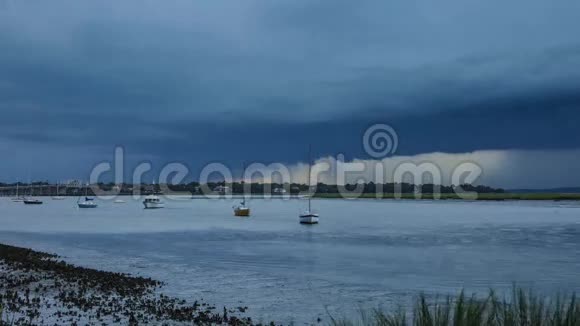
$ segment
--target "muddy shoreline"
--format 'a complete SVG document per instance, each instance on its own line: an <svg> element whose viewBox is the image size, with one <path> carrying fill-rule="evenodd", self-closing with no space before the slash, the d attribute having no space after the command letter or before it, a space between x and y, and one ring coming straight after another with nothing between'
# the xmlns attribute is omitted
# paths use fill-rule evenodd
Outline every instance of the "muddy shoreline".
<svg viewBox="0 0 580 326"><path fill-rule="evenodd" d="M251 318L243 316L247 307L219 308L199 300L190 302L160 294L157 290L163 286L161 282L148 278L81 267L66 263L56 255L8 245L0 244L0 301L2 305L2 322L17 325L97 325L120 324L130 325L151 324L179 325L183 324L214 325L260 325L253 322Z"/></svg>

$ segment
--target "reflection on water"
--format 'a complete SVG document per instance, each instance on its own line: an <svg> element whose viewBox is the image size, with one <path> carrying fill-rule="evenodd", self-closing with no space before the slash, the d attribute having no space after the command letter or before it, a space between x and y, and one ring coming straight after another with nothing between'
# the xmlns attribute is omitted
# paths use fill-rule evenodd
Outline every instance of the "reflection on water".
<svg viewBox="0 0 580 326"><path fill-rule="evenodd" d="M45 205L32 207L2 199L0 203L0 241L58 253L71 262L97 268L149 276L167 282L164 292L193 300L202 298L219 306L248 305L250 316L264 320L310 322L319 317L326 318L326 309L333 314L344 315L359 308L404 303L419 292L446 294L464 287L471 291L486 291L489 287L509 289L513 282L549 293L580 289L577 273L580 268L580 205L572 203L532 202L491 202L332 200L316 200L313 204L321 214L321 225L307 226L298 224L298 214L305 204L302 200L254 200L250 202L253 216L247 219L233 217L231 201L207 200L169 200L166 210L144 211L139 201L120 204L101 202L97 210L78 210L73 198L63 201L45 200Z"/></svg>

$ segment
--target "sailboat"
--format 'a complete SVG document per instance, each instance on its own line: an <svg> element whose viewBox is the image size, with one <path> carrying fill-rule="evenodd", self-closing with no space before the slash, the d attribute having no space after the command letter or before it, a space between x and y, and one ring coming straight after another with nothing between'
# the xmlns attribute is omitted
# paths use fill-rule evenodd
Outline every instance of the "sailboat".
<svg viewBox="0 0 580 326"><path fill-rule="evenodd" d="M53 196L52 199L55 200L63 200L67 197L61 196L60 197L59 186L61 184L57 183L56 190L56 196Z"/></svg>
<svg viewBox="0 0 580 326"><path fill-rule="evenodd" d="M16 192L15 197L11 199L14 202L22 202L24 201L24 197L20 196L19 193L19 182L17 182L16 185Z"/></svg>
<svg viewBox="0 0 580 326"><path fill-rule="evenodd" d="M246 207L245 189L243 189L243 196L242 200L239 205L234 206L234 214L235 216L246 217L250 216L250 209L247 205ZM245 165L242 170L243 174L245 170ZM242 186L243 184L243 176L242 174Z"/></svg>
<svg viewBox="0 0 580 326"><path fill-rule="evenodd" d="M37 199L27 198L23 200L23 201L25 205L38 205L43 204L43 201Z"/></svg>
<svg viewBox="0 0 580 326"><path fill-rule="evenodd" d="M319 215L316 213L312 212L311 206L311 202L312 194L310 193L311 183L311 149L309 146L309 151L308 174L308 185L309 189L308 204L308 209L301 214L299 216L299 220L301 224L318 224L319 220Z"/></svg>
<svg viewBox="0 0 580 326"><path fill-rule="evenodd" d="M30 192L29 196L24 199L23 201L25 205L38 205L43 204L43 201L36 199L32 198L32 184L30 184Z"/></svg>
<svg viewBox="0 0 580 326"><path fill-rule="evenodd" d="M80 201L80 197L79 200L77 202L78 207L81 208L96 208L99 206L94 202L93 198L88 197L88 183L87 186L85 188L85 199L84 201Z"/></svg>
<svg viewBox="0 0 580 326"><path fill-rule="evenodd" d="M250 216L250 208L246 206L245 194L242 200L239 205L235 206L234 207L234 215L236 216L245 217Z"/></svg>

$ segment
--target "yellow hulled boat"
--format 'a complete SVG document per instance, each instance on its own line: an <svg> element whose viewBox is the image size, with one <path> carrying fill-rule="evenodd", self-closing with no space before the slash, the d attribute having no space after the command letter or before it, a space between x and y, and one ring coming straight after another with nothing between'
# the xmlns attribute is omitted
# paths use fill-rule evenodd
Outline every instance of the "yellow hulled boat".
<svg viewBox="0 0 580 326"><path fill-rule="evenodd" d="M250 216L250 208L246 206L245 199L246 198L244 198L241 203L237 206L234 207L234 215L237 216L246 217Z"/></svg>

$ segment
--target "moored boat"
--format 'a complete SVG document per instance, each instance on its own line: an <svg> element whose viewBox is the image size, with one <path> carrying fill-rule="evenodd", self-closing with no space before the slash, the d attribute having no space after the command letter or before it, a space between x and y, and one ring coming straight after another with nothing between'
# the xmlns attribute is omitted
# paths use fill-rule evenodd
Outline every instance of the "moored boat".
<svg viewBox="0 0 580 326"><path fill-rule="evenodd" d="M38 205L43 204L43 201L36 199L28 198L24 198L23 201L25 205Z"/></svg>
<svg viewBox="0 0 580 326"><path fill-rule="evenodd" d="M97 208L98 206L98 204L94 202L93 198L87 197L85 197L85 199L86 200L77 202L78 207L81 208Z"/></svg>
<svg viewBox="0 0 580 326"><path fill-rule="evenodd" d="M88 183L87 186L85 188L85 197L84 201L77 200L77 204L79 208L97 208L98 206L98 204L94 202L94 199L89 197L88 196Z"/></svg>
<svg viewBox="0 0 580 326"><path fill-rule="evenodd" d="M235 216L243 217L247 217L250 216L250 209L246 204L245 194L245 190L244 189L242 200L239 204L233 207ZM242 167L242 185L244 184L244 180L243 180L245 172L245 164L243 164Z"/></svg>
<svg viewBox="0 0 580 326"><path fill-rule="evenodd" d="M144 208L147 209L158 209L166 207L163 201L162 202L159 196L155 195L149 195L147 196L146 196L143 202Z"/></svg>
<svg viewBox="0 0 580 326"><path fill-rule="evenodd" d="M245 197L240 204L236 206L234 206L234 214L235 216L246 217L250 216L250 208L246 206Z"/></svg>
<svg viewBox="0 0 580 326"><path fill-rule="evenodd" d="M306 211L300 215L300 223L303 224L316 224L319 222L319 218L318 214L310 212L308 209L307 211Z"/></svg>
<svg viewBox="0 0 580 326"><path fill-rule="evenodd" d="M26 205L38 205L43 204L43 201L36 199L32 197L34 194L31 186L30 188L29 195L23 199L23 203ZM30 182L29 183L30 185Z"/></svg>
<svg viewBox="0 0 580 326"><path fill-rule="evenodd" d="M308 177L308 185L309 189L308 204L308 209L301 214L299 216L299 222L302 224L318 224L319 222L319 216L318 214L313 212L311 208L311 200L312 196L310 188L311 188L311 150L309 147L309 154Z"/></svg>

